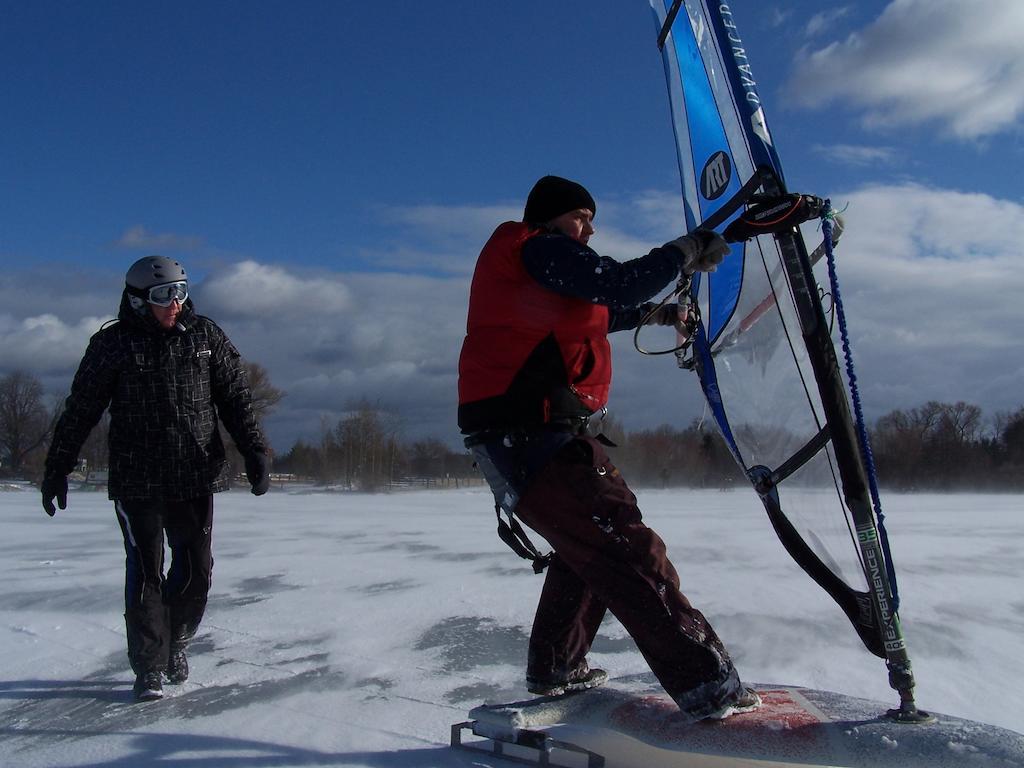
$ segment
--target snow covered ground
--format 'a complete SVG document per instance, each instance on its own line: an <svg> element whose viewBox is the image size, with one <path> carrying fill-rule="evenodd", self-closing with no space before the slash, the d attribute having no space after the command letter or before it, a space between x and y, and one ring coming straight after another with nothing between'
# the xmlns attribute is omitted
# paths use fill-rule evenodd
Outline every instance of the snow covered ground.
<svg viewBox="0 0 1024 768"><path fill-rule="evenodd" d="M40 510L38 491L21 488L0 495L0 764L8 768L83 766L373 766L379 768L482 765L481 758L448 750L449 727L477 703L526 697L522 680L527 637L542 579L497 540L488 494L482 489L367 495L274 491L259 499L240 491L217 496L214 584L207 617L191 653L192 679L159 702L136 705L131 696L122 618L123 551L111 503L100 493L71 490L70 507L51 520ZM886 495L884 499L902 593L902 619L918 681L920 707L1024 731L1024 710L1019 703L1024 670L1024 495ZM731 650L746 680L830 689L895 705L882 662L864 651L837 607L787 558L753 492L640 491L646 521L665 537L689 598L706 613ZM606 621L590 659L617 677L647 674L646 666L619 624Z"/></svg>

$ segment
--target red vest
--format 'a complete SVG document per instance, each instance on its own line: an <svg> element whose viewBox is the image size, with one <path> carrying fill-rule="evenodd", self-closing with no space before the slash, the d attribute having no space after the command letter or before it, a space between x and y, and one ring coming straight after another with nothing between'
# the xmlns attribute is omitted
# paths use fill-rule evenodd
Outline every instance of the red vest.
<svg viewBox="0 0 1024 768"><path fill-rule="evenodd" d="M497 228L481 252L472 280L467 327L459 364L460 427L466 432L489 428L536 425L561 416L596 412L607 403L611 379L611 354L607 337L609 318L608 308L582 299L560 295L539 284L525 271L520 254L525 241L541 232L518 222L506 222Z"/></svg>

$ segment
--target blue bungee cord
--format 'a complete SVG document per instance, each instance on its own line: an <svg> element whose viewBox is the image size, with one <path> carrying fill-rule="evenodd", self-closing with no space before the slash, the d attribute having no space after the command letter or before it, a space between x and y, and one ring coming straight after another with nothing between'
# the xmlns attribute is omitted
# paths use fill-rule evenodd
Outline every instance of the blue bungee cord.
<svg viewBox="0 0 1024 768"><path fill-rule="evenodd" d="M831 206L830 200L826 199L821 214L823 238L828 266L829 277L835 312L838 319L842 344L853 407L858 439L867 474L870 493L875 512L880 541L886 563L893 602L893 610L898 612L899 600L897 583L878 490L876 471L871 448L865 424L853 361L846 321L838 281L832 242L833 221L837 214Z"/></svg>

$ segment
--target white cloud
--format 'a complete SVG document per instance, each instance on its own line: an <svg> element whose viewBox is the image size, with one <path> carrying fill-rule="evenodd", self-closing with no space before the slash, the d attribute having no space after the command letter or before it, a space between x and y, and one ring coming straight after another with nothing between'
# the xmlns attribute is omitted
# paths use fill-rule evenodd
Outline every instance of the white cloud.
<svg viewBox="0 0 1024 768"><path fill-rule="evenodd" d="M364 255L364 262L380 267L418 271L431 270L456 276L470 276L479 251L498 223L522 218L522 205L452 206L425 205L412 207L381 209L384 215L400 227L401 243L383 251ZM683 208L680 198L653 191L644 191L623 199L599 195L597 215L594 222L596 231L590 244L604 254L621 259L630 259L644 254L654 245L681 235L685 232Z"/></svg>
<svg viewBox="0 0 1024 768"><path fill-rule="evenodd" d="M278 317L315 312L332 313L345 311L351 303L351 291L338 275L298 276L281 267L244 260L210 275L197 290L204 300L213 303L223 312L236 317Z"/></svg>
<svg viewBox="0 0 1024 768"><path fill-rule="evenodd" d="M840 285L851 326L854 356L875 415L899 407L912 407L931 399L943 401L965 400L980 405L989 413L1021 404L1020 377L1005 374L1022 369L1021 338L1024 328L1019 297L1024 294L1024 272L1020 268L1020 243L1024 241L1024 206L988 196L907 184L895 187L869 186L833 196L833 200L849 201L844 238L837 252Z"/></svg>
<svg viewBox="0 0 1024 768"><path fill-rule="evenodd" d="M427 272L466 276L471 274L477 254L497 224L503 221L521 219L522 205L457 206L421 205L417 206L377 206L375 210L378 217L391 223L400 239L384 248L361 252L360 257L367 267L420 273Z"/></svg>
<svg viewBox="0 0 1024 768"><path fill-rule="evenodd" d="M193 251L203 244L202 238L171 233L151 233L143 225L136 225L126 230L114 244L122 248L158 252L187 251Z"/></svg>
<svg viewBox="0 0 1024 768"><path fill-rule="evenodd" d="M859 167L884 166L889 167L900 162L901 158L893 148L882 146L861 146L845 144L834 144L830 145L814 145L811 149L814 153L840 164Z"/></svg>
<svg viewBox="0 0 1024 768"><path fill-rule="evenodd" d="M455 372L464 329L469 280L466 276L436 278L392 273L325 273L312 277L297 274L287 267L262 265L249 261L214 274L196 291L197 308L223 326L244 357L267 367L273 384L289 394L268 423L272 431L287 435L279 449L287 449L297 437L315 438L325 417L332 426L352 402L364 399L402 415L407 433L414 435L455 437ZM243 296L249 290L273 292L272 306L247 305Z"/></svg>
<svg viewBox="0 0 1024 768"><path fill-rule="evenodd" d="M961 139L974 139L1017 128L1024 105L1024 4L1018 0L992 0L983 4L966 4L958 0L893 0L877 20L843 40L799 57L786 89L804 106L814 108L840 101L863 111L866 125L883 128L922 124L938 124L944 132Z"/></svg>
<svg viewBox="0 0 1024 768"><path fill-rule="evenodd" d="M1024 242L1024 206L984 195L907 185L895 187L870 186L830 195L838 207L849 203L843 242L838 250L839 270L869 419L898 407L914 407L929 399L973 401L990 414L1019 406L1024 326L1019 297L1024 295L1024 271L1019 266L1020 243ZM324 419L332 426L352 403L364 398L400 415L406 436L437 436L457 446L456 407L457 362L465 327L470 271L430 276L392 272L339 272L244 260L213 265L192 288L198 311L213 318L226 330L244 357L266 366L273 384L288 393L267 423L277 449L286 450L298 438L317 439ZM66 391L90 335L115 313L124 275L55 273L45 280L39 269L0 276L0 290L10 298L0 318L0 375L18 367L42 376L49 392ZM632 429L667 422L686 424L704 410L695 376L676 369L673 357L643 357L634 351L629 332L615 335L615 378L610 407ZM595 248L619 259L633 258L679 233L679 200L674 194L647 193L636 199L601 200ZM509 211L487 221L471 209L436 209L407 217L423 235L416 243L423 253L440 252L432 231L452 254L460 254L471 266L490 231ZM643 341L649 348L672 345L668 329L646 329ZM477 220L460 235L446 222ZM809 227L808 242L821 236ZM395 239L409 233L398 227Z"/></svg>
<svg viewBox="0 0 1024 768"><path fill-rule="evenodd" d="M781 9L777 6L772 6L767 9L767 18L769 27L773 28L777 28L783 25L792 16L792 9Z"/></svg>
<svg viewBox="0 0 1024 768"><path fill-rule="evenodd" d="M48 374L54 372L73 372L92 334L96 332L105 318L88 316L69 323L50 313L35 315L19 319L5 313L0 315L0 358L3 362L2 373L20 370L37 374ZM66 384L70 386L70 375Z"/></svg>
<svg viewBox="0 0 1024 768"><path fill-rule="evenodd" d="M849 6L842 6L814 14L807 23L805 29L805 34L810 37L815 36L828 31L832 24L833 24L849 14L850 10Z"/></svg>
<svg viewBox="0 0 1024 768"><path fill-rule="evenodd" d="M418 233L424 238L432 242L454 239L459 240L486 238L495 227L495 222L522 219L523 205L510 205L482 206L463 205L455 206L427 205L388 208L382 209L386 215L404 228L408 233L414 236Z"/></svg>

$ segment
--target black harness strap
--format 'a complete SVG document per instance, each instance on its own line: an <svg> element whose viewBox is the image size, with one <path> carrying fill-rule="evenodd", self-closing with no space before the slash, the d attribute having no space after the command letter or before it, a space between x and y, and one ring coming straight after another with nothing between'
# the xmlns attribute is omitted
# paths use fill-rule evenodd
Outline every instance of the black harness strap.
<svg viewBox="0 0 1024 768"><path fill-rule="evenodd" d="M542 555L529 538L524 529L511 513L508 513L508 523L502 517L501 508L495 504L495 510L498 522L498 535L515 553L524 559L532 562L534 572L538 574L542 573L549 563L553 553Z"/></svg>

